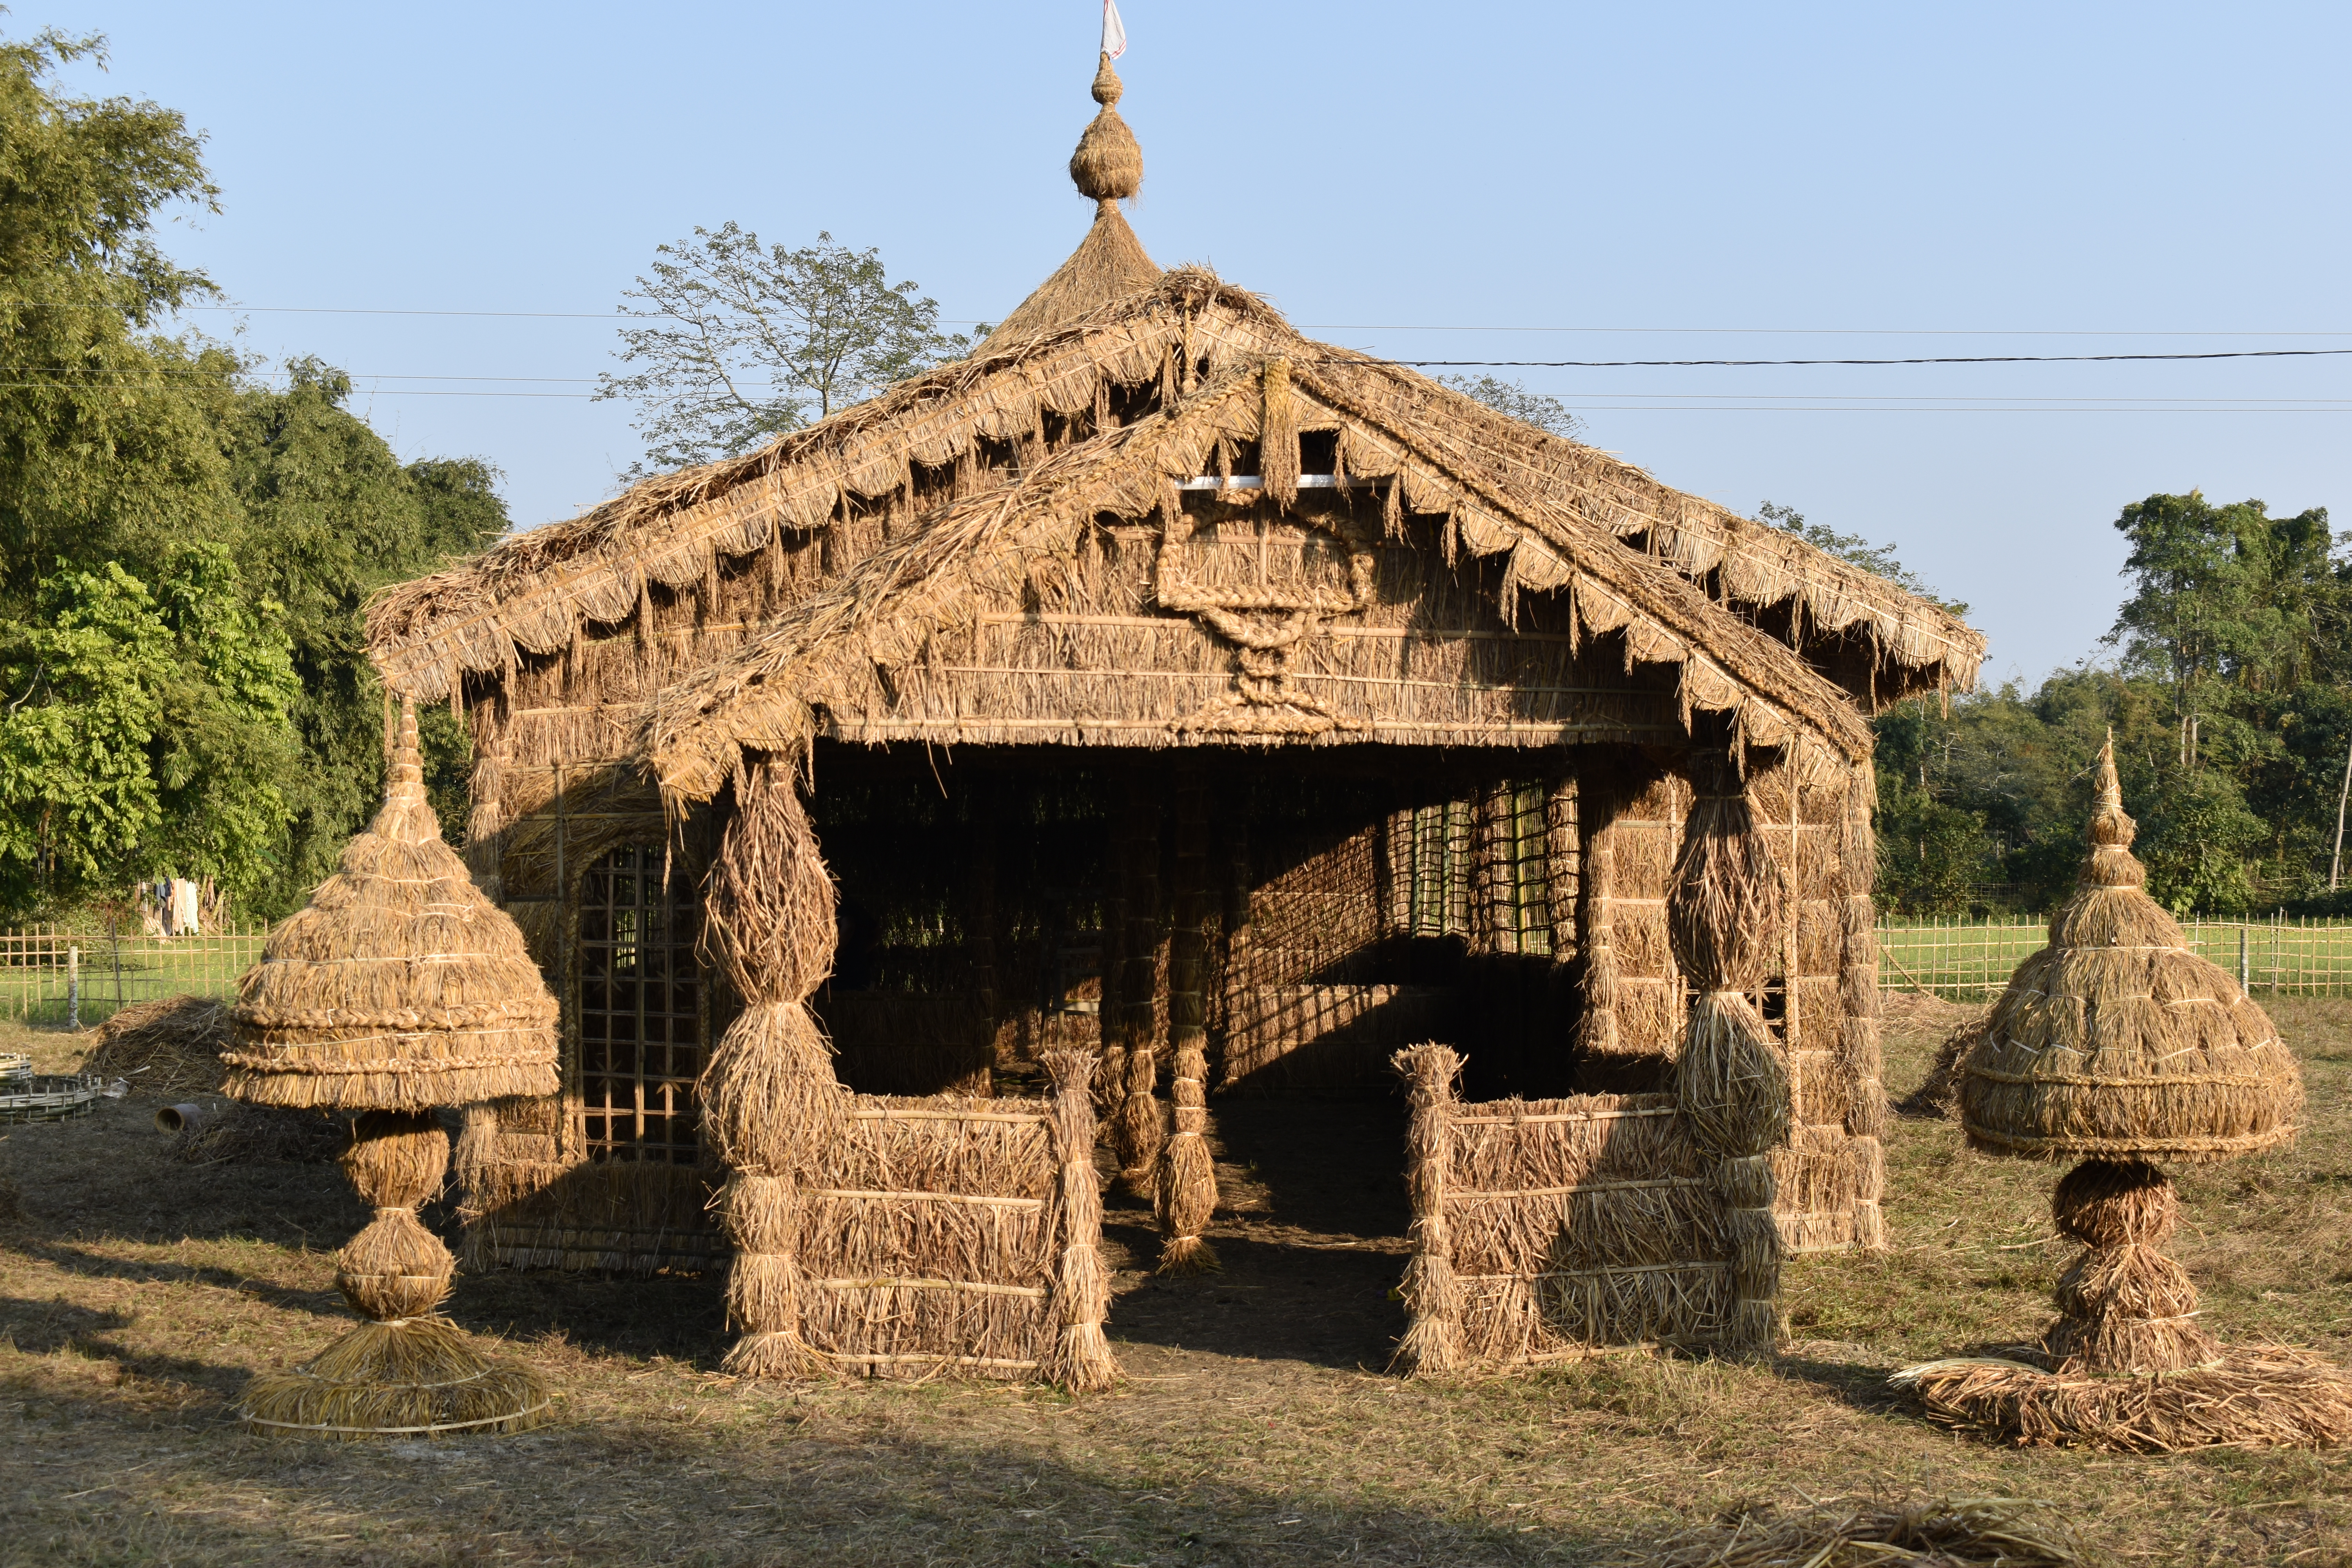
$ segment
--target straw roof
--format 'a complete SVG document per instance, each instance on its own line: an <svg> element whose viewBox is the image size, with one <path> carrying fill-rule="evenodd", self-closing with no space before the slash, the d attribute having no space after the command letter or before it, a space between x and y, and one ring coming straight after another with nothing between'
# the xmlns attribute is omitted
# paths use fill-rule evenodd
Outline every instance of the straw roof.
<svg viewBox="0 0 2352 1568"><path fill-rule="evenodd" d="M2137 828L2123 808L2110 740L2098 757L2098 799L2089 828L2090 849L2073 896L2051 921L2051 944L2021 963L1960 1068L1961 1117L1972 1143L1992 1152L2040 1156L2088 1155L2128 1160L2211 1161L2258 1152L2291 1140L2303 1096L2298 1065L2264 1013L2223 970L2190 951L2179 925L2144 892L2145 870L2128 850Z"/></svg>
<svg viewBox="0 0 2352 1568"><path fill-rule="evenodd" d="M345 846L338 872L320 886L308 905L272 931L261 960L240 981L224 1093L255 1103L355 1110L409 1110L557 1091L557 1008L516 924L476 887L457 853L445 843L423 787L414 704L404 704L384 804L369 827Z"/></svg>
<svg viewBox="0 0 2352 1568"><path fill-rule="evenodd" d="M1220 443L1255 439L1276 386L1301 429L1332 429L1348 475L1389 479L1412 511L1450 515L1461 551L1502 561L1498 592L1507 616L1518 595L1566 591L1585 633L1625 632L1625 663L1675 666L1683 710L1723 712L1746 740L1765 746L1808 740L1851 762L1868 754L1870 732L1843 695L1786 647L1723 610L1666 565L1624 550L1577 514L1549 504L1451 421L1394 397L1373 405L1363 360L1333 356L1304 363L1234 363L1148 416L1072 444L1003 486L940 508L783 616L737 655L667 687L652 704L641 748L670 798L707 799L734 775L740 749L795 751L815 729L815 710L872 706L877 673L922 664L934 637L969 627L982 610L1019 605L1038 563L1070 562L1099 515L1135 518L1175 504L1175 484L1202 471ZM1168 288L1194 290L1187 304L1197 320L1263 308L1201 271L1171 273ZM983 721L934 738L973 742L995 739Z"/></svg>
<svg viewBox="0 0 2352 1568"><path fill-rule="evenodd" d="M576 519L521 534L473 559L380 594L367 610L372 654L393 689L423 701L444 699L466 672L499 677L522 655L561 652L589 626L627 622L648 583L680 591L703 580L717 557L740 558L762 549L775 530L805 536L835 531L852 502L911 492L915 476L968 460L982 443L1030 438L1053 416L1085 415L1110 390L1144 391L1164 403L1190 380L1285 357L1330 405L1440 455L1452 478L1423 488L1414 508L1459 512L1467 537L1506 514L1540 515L1701 584L1724 610L1770 627L1857 698L1880 700L1971 687L1983 654L1983 636L1937 605L1773 528L1664 485L1615 456L1532 428L1410 369L1307 340L1263 300L1195 267L1178 269L1121 294L1150 267L1116 208L1103 207L1079 253L970 358L942 366L747 455L646 480Z"/></svg>

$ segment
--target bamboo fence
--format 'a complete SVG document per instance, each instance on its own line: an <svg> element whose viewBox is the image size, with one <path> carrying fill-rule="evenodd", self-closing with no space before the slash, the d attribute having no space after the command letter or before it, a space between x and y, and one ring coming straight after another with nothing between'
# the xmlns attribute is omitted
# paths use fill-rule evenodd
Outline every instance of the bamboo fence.
<svg viewBox="0 0 2352 1568"><path fill-rule="evenodd" d="M260 923L176 937L45 925L0 931L0 1017L48 1026L94 1026L125 1005L181 994L233 997L242 973L260 958L268 928Z"/></svg>
<svg viewBox="0 0 2352 1568"><path fill-rule="evenodd" d="M1953 917L1884 921L1878 927L1880 989L1885 992L1921 991L1960 1003L1989 1001L2001 992L2019 963L2048 942L2048 922L2038 919ZM2239 921L2188 920L2180 922L2193 950L2231 973L2252 994L2352 995L2352 922L2275 914Z"/></svg>

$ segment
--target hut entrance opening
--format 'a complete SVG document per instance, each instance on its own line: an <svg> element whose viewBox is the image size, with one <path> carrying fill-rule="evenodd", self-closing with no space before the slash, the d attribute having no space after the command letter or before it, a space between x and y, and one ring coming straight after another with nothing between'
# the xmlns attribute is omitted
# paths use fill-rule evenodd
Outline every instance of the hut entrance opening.
<svg viewBox="0 0 2352 1568"><path fill-rule="evenodd" d="M833 976L813 1002L835 1043L842 1081L865 1093L987 1093L992 1081L1029 1079L1041 1050L1073 1043L1116 1056L1140 1041L1155 1051L1163 1094L1170 1078L1171 1016L1196 1005L1207 1037L1213 1097L1394 1098L1402 1092L1389 1061L1396 1049L1434 1038L1464 1051L1477 1097L1570 1093L1573 1074L1576 863L1572 791L1561 754L1349 748L1286 756L1199 750L1132 755L1041 748L882 749L819 742L811 809L819 844L840 889L840 941Z"/></svg>

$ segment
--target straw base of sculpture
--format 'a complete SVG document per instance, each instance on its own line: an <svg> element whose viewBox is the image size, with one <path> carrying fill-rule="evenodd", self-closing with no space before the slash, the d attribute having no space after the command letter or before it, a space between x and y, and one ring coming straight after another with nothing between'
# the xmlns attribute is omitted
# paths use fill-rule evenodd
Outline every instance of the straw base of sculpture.
<svg viewBox="0 0 2352 1568"><path fill-rule="evenodd" d="M2159 1453L2215 1445L2335 1447L2352 1439L2352 1384L2340 1368L2309 1353L2268 1346L2256 1352L2224 1350L2197 1326L2198 1297L2184 1269L2158 1249L2175 1229L2179 1201L2170 1181L2145 1161L2088 1160L2062 1178L2053 1197L2053 1215L2061 1232L2084 1243L2086 1248L2061 1278L2055 1293L2061 1314L2045 1333L2038 1364L1971 1357L1934 1363L1896 1374L1896 1384L1916 1390L1932 1418L1995 1434L2023 1446L2076 1445Z"/></svg>
<svg viewBox="0 0 2352 1568"><path fill-rule="evenodd" d="M443 1317L428 1316L360 1324L298 1369L256 1377L238 1411L247 1426L264 1432L347 1437L520 1431L547 1421L554 1397L542 1380L527 1367L482 1356L464 1331Z"/></svg>
<svg viewBox="0 0 2352 1568"><path fill-rule="evenodd" d="M1906 1369L1895 1380L1916 1393L1931 1419L1998 1436L2020 1446L2082 1446L2139 1453L2163 1453L2221 1445L2331 1447L2352 1442L2352 1385L2341 1369L2308 1352L2267 1347L2260 1351L2231 1351L2219 1363L2169 1373L2137 1375L2044 1369L2001 1359L1958 1358Z"/></svg>

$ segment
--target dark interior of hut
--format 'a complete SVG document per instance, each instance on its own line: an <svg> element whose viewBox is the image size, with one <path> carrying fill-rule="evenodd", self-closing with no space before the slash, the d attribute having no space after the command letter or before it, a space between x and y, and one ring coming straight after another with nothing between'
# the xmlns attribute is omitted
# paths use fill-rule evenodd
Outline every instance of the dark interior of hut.
<svg viewBox="0 0 2352 1568"><path fill-rule="evenodd" d="M1171 932L1195 921L1205 934L1213 1096L1388 1099L1402 1092L1387 1062L1399 1047L1437 1038L1465 1052L1473 1098L1572 1093L1570 932L1556 933L1545 806L1559 754L1375 748L1121 753L1108 749L856 747L819 743L812 817L840 891L840 942L831 981L814 1001L838 1050L837 1071L851 1088L875 1093L986 1092L1031 1079L1038 1050L1055 1043L1116 1044L1129 1028L1165 1040Z"/></svg>

